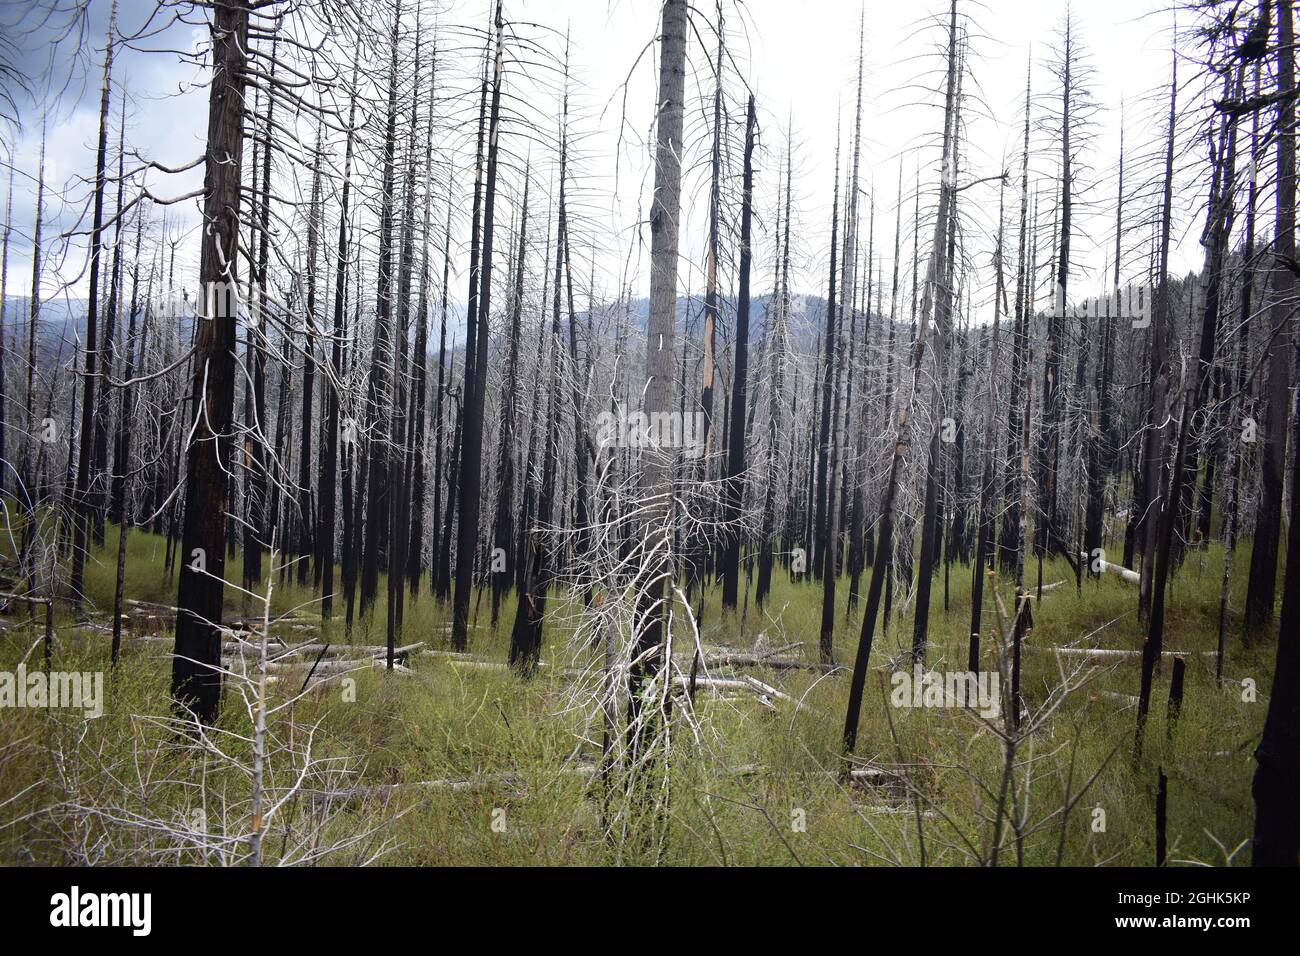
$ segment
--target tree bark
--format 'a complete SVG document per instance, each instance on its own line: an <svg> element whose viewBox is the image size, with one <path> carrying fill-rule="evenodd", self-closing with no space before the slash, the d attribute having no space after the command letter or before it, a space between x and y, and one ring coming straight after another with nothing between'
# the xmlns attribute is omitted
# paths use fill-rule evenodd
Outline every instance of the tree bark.
<svg viewBox="0 0 1300 956"><path fill-rule="evenodd" d="M206 156L204 218L200 252L200 279L205 301L196 342L191 416L193 433L187 453L182 555L171 691L173 699L206 725L217 718L221 686L220 664L227 513L229 505L228 463L234 405L236 289L238 280L239 199L243 146L243 111L249 12L248 0L227 0L214 5L211 29L213 63Z"/></svg>

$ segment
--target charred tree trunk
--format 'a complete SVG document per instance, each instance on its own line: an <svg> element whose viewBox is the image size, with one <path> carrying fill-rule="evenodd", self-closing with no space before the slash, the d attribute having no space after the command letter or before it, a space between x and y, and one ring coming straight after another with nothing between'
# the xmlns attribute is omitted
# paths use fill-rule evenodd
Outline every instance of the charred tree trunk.
<svg viewBox="0 0 1300 956"><path fill-rule="evenodd" d="M93 476L92 450L94 437L94 417L90 411L96 407L97 364L99 347L97 338L100 264L102 253L103 206L108 127L117 3L113 1L110 11L101 94L91 234L90 238L89 289L87 307L84 370L82 389L82 417L77 470L73 498L73 548L70 587L74 613L82 607L88 527L91 518L88 495ZM44 125L42 139L42 177L38 189L36 238L33 270L32 325L34 331L38 297L36 277L40 262L39 220L44 167ZM31 419L31 399L28 395L29 423ZM24 475L30 493L32 484L28 476ZM29 365L29 394L32 369ZM234 199L238 202L237 184ZM208 163L213 161L209 151Z"/></svg>
<svg viewBox="0 0 1300 956"><path fill-rule="evenodd" d="M391 386L395 392L396 384L390 381L390 368L396 368L396 353L392 353L394 291L393 286L393 243L399 28L401 8L399 3L395 11L390 37L391 45L382 165L378 249L376 317L366 400L370 428L366 443L367 459L364 535L360 583L360 612L363 618L369 614L376 599L382 547L381 537L388 538L391 469L389 400Z"/></svg>
<svg viewBox="0 0 1300 956"><path fill-rule="evenodd" d="M1300 455L1295 455L1292 476L1293 493L1275 667L1263 733L1255 752L1257 765L1252 788L1257 813L1252 844L1254 865L1295 866L1300 856L1300 817L1295 810L1300 801L1300 515L1296 514L1295 490L1300 488ZM1278 38L1280 91L1283 95L1278 136L1277 237L1273 284L1273 320L1290 324L1287 304L1295 282L1286 268L1287 259L1294 260L1296 174L1294 76L1294 33L1291 4L1283 2L1278 6ZM1293 428L1293 439L1300 448L1300 417Z"/></svg>
<svg viewBox="0 0 1300 956"><path fill-rule="evenodd" d="M314 514L311 492L312 423L315 386L316 342L319 335L317 324L317 279L319 268L320 233L322 212L321 203L321 167L322 156L321 129L319 124L313 158L312 188L308 216L306 295L306 309L303 353L302 410L299 450L298 495L298 544L297 581L300 586L306 586L309 558L313 552Z"/></svg>
<svg viewBox="0 0 1300 956"><path fill-rule="evenodd" d="M356 86L359 64L354 61L346 138L336 256L332 342L330 346L330 361L333 378L325 392L326 443L323 450L318 499L321 517L317 538L317 563L321 568L322 618L328 620L332 617L334 594L334 553L336 526L340 427L340 409L339 392L343 375L342 352L345 335L345 316L349 251L348 233L352 164L356 118ZM350 513L350 480L344 496L346 510ZM345 545L350 551L350 539L345 532Z"/></svg>
<svg viewBox="0 0 1300 956"><path fill-rule="evenodd" d="M732 392L730 397L726 479L724 486L724 516L727 527L723 567L722 607L735 612L738 600L741 539L740 523L744 493L746 460L745 425L748 385L748 369L750 293L750 275L752 260L753 153L756 124L755 102L751 95L747 108L743 171L738 298L735 335Z"/></svg>
<svg viewBox="0 0 1300 956"><path fill-rule="evenodd" d="M1279 530L1282 524L1283 477L1285 468L1290 386L1293 358L1291 352L1295 249L1295 87L1292 12L1289 2L1278 3L1278 91L1279 103L1277 153L1276 226L1270 282L1270 329L1260 482L1244 621L1248 630L1259 629L1272 619L1275 603Z"/></svg>
<svg viewBox="0 0 1300 956"><path fill-rule="evenodd" d="M467 647L469 609L473 578L473 564L478 541L482 463L483 418L486 389L493 238L503 61L503 24L501 4L498 0L495 11L495 62L492 81L487 154L487 174L483 210L483 233L481 255L467 326L476 326L472 360L473 366L466 365L464 421L462 428L455 580L453 603L452 644L457 651ZM471 360L467 347L467 363Z"/></svg>
<svg viewBox="0 0 1300 956"><path fill-rule="evenodd" d="M505 379L508 392L502 399L499 452L497 462L498 481L497 504L494 526L494 551L508 556L513 546L514 471L518 365L524 288L529 186L529 175L526 170L518 243L513 300L510 305L509 347ZM509 567L497 569L494 565L491 569L492 611L492 627L497 628L500 600L510 585L512 576Z"/></svg>
<svg viewBox="0 0 1300 956"><path fill-rule="evenodd" d="M836 503L836 476L838 472L839 424L839 386L841 338L836 312L836 297L839 209L839 145L837 136L832 213L828 294L826 310L826 334L824 358L818 497L818 508L822 516L817 522L818 552L823 588L819 646L820 661L824 664L833 664L833 652L835 596L838 573L838 509Z"/></svg>
<svg viewBox="0 0 1300 956"><path fill-rule="evenodd" d="M204 217L200 254L200 278L205 308L196 339L191 413L193 433L187 455L182 559L185 563L180 575L171 689L174 700L206 725L217 718L221 686L220 661L227 513L229 505L228 461L234 405L236 300L233 291L238 281L239 196L243 147L243 111L249 12L248 0L229 0L214 7L211 29L213 65L206 155Z"/></svg>
<svg viewBox="0 0 1300 956"><path fill-rule="evenodd" d="M956 89L958 81L956 0L952 0L950 8L948 54L942 160L943 177L926 284L927 289L916 331L911 360L911 378L907 401L900 403L889 473L882 495L878 530L878 550L889 555L893 546L893 512L904 460L911 438L911 419L922 369L934 287L947 279L943 263L946 256L948 224L955 189ZM843 737L844 752L849 755L855 750L865 683L888 563L876 560L873 568L851 680ZM917 651L914 634L913 655Z"/></svg>

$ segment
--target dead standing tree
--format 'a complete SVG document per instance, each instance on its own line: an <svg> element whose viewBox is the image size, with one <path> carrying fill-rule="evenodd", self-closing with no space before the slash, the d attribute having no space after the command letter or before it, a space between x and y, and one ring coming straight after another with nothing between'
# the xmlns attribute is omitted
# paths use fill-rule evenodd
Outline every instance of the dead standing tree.
<svg viewBox="0 0 1300 956"><path fill-rule="evenodd" d="M748 390L750 287L752 256L753 154L757 122L754 98L750 96L747 109L743 175L737 313L735 331L732 393L730 397L726 479L723 487L725 520L732 531L727 535L723 558L723 579L722 606L734 612L738 601L741 539L739 527L744 493L746 463L745 424Z"/></svg>
<svg viewBox="0 0 1300 956"><path fill-rule="evenodd" d="M1245 611L1245 625L1252 631L1271 621L1275 604L1279 530L1281 526L1287 426L1293 357L1291 353L1292 295L1295 281L1294 142L1295 106L1294 52L1291 48L1292 18L1291 5L1283 0L1277 6L1278 34L1277 99L1278 107L1276 225L1270 283L1269 328L1260 483ZM1268 3L1262 13L1267 31Z"/></svg>
<svg viewBox="0 0 1300 956"><path fill-rule="evenodd" d="M91 515L89 491L96 479L92 472L97 462L91 459L96 417L89 414L89 409L96 408L97 364L100 357L97 339L100 264L103 250L103 206L109 109L111 96L117 5L114 0L110 14L103 72L95 178L94 208L90 239L89 295L87 303L86 338L82 400L82 416L75 489L73 497L74 519L71 590L74 608L81 607L88 532Z"/></svg>
<svg viewBox="0 0 1300 956"><path fill-rule="evenodd" d="M494 17L494 53L488 121L486 186L484 194L482 244L476 275L471 278L475 293L471 297L468 325L474 329L473 354L467 356L465 392L464 422L461 441L455 580L453 603L452 641L457 650L467 647L469 609L473 578L473 566L479 531L483 428L486 387L495 207L501 115L504 29L501 0L497 0Z"/></svg>
<svg viewBox="0 0 1300 956"><path fill-rule="evenodd" d="M911 442L913 413L920 380L936 288L943 280L949 225L956 189L955 141L957 134L958 41L956 0L952 0L950 8L945 95L945 122L942 147L940 196L926 279L926 288L912 348L911 375L906 401L900 402L893 440L893 451L888 476L882 492L877 539L877 554L890 554L893 546L894 504L899 489L903 463ZM873 566L851 681L843 738L844 753L852 754L855 749L866 677L889 561L876 560Z"/></svg>
<svg viewBox="0 0 1300 956"><path fill-rule="evenodd" d="M664 0L660 41L659 89L656 101L656 143L654 161L654 192L651 206L650 299L643 398L644 413L650 421L665 420L674 408L672 391L676 375L675 333L686 49L688 12L686 0ZM645 564L634 626L634 663L628 676L628 751L633 761L646 748L650 716L644 713L643 691L665 666L665 623L669 581L672 576L672 499L673 471L670 451L651 437L650 447L643 448L641 485L646 498L641 546Z"/></svg>
<svg viewBox="0 0 1300 956"><path fill-rule="evenodd" d="M1256 808L1256 822L1253 841L1253 862L1257 865L1295 866L1300 855L1300 816L1294 811L1300 794L1300 525L1293 496L1288 536L1287 559L1275 668L1263 734L1254 754L1258 764L1252 787ZM1294 30L1291 5L1283 1L1278 8L1279 120L1277 156L1278 182L1276 195L1277 231L1273 277L1272 319L1285 329L1294 325L1290 313L1295 278L1288 271L1295 259L1296 133ZM1294 457L1292 488L1300 488L1300 454ZM1294 440L1300 443L1300 417L1293 428Z"/></svg>
<svg viewBox="0 0 1300 956"><path fill-rule="evenodd" d="M234 402L236 301L223 291L238 287L239 199L243 150L243 103L245 90L250 6L247 0L229 0L214 7L211 28L213 69L205 166L204 221L200 253L200 284L205 293L196 344L192 399L193 431L186 462L186 492L172 684L173 699L190 709L201 723L210 724L216 720L220 697L221 623L224 591L225 541L230 482L226 466L232 434Z"/></svg>

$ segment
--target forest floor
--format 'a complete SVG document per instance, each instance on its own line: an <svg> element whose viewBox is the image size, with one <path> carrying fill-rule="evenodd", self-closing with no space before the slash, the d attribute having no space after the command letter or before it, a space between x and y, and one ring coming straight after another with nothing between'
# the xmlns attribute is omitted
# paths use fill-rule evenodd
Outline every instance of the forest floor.
<svg viewBox="0 0 1300 956"><path fill-rule="evenodd" d="M601 752L600 713L583 679L599 672L598 652L572 648L567 626L548 624L538 675L525 681L505 666L515 601L506 600L496 629L489 625L491 594L481 596L467 655L450 654L445 610L426 591L407 599L400 645L423 643L405 653L398 674L371 665L367 650L351 652L355 665L319 666L303 697L268 718L264 855L267 862L446 864L971 864L988 860L996 841L999 864L1149 865L1155 862L1157 779L1166 774L1168 855L1172 863L1243 864L1252 827L1252 750L1264 720L1275 650L1272 632L1245 644L1236 626L1250 560L1244 547L1236 556L1222 685L1214 677L1222 554L1218 544L1188 554L1169 591L1165 648L1186 653L1185 699L1175 729L1166 720L1172 660L1158 670L1141 760L1134 757L1139 657L1055 654L1056 647L1140 650L1136 586L1111 573L1077 586L1063 559L1044 564L1045 593L1024 650L1021 686L1030 733L1020 740L1010 774L996 726L961 708L893 706L891 675L908 664L913 607L903 603L875 641L852 775L840 755L849 673L721 660L746 650L816 664L822 588L776 569L766 612L723 617L716 588L705 599L701 640L718 683L696 693L696 729L678 729L652 838L605 831L603 790L595 771ZM109 630L118 535L113 526L88 566L89 629L58 611L52 670L105 673L102 715L38 706L0 708L0 864L239 863L256 813L250 801L254 728L238 687L226 687L221 730L205 757L169 720L171 621L161 607L175 602L175 578L163 574L164 539L134 530L130 535L125 592L133 601L121 662L111 670ZM344 636L341 601L323 631L312 592L277 580L272 633L282 642L383 645L385 582L372 617ZM946 589L942 569L933 589L928 669L965 670L970 606L970 567L953 564ZM0 673L43 667L42 616L11 605L0 618ZM848 581L839 583L835 660L851 666L862 611L847 612ZM278 669L266 692L271 708L299 692L315 650ZM995 669L999 643L987 627L981 666ZM228 589L228 616L258 613ZM1011 586L994 580L1003 606L1011 606ZM316 762L303 771L307 743Z"/></svg>

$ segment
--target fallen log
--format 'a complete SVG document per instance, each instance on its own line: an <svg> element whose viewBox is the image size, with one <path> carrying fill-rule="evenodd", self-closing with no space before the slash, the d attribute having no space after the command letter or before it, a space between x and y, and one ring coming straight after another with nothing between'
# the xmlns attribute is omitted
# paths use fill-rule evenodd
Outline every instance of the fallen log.
<svg viewBox="0 0 1300 956"><path fill-rule="evenodd" d="M1102 572L1110 572L1117 575L1127 582L1134 583L1140 583L1140 574L1121 565L1117 565L1096 557L1092 562ZM1080 552L1080 558L1085 561L1090 561L1089 555L1085 552Z"/></svg>
<svg viewBox="0 0 1300 956"><path fill-rule="evenodd" d="M390 784L362 785L340 790L308 791L310 799L317 804L342 801L345 806L367 798L387 799L400 792L410 790L420 791L475 792L506 787L506 795L522 798L527 796L526 777L512 770L498 773L482 774L466 778L439 779ZM595 777L599 768L593 764L579 764L560 768L558 772L562 775L577 775L587 779Z"/></svg>
<svg viewBox="0 0 1300 956"><path fill-rule="evenodd" d="M1140 700L1138 696L1110 691L1099 691L1101 696L1123 703L1127 707L1136 706Z"/></svg>
<svg viewBox="0 0 1300 956"><path fill-rule="evenodd" d="M1092 659L1141 659L1142 650L1037 646L1027 642L1022 645L1023 650L1038 653L1053 653L1059 656L1081 657ZM1195 653L1205 656L1214 657L1218 653L1214 651L1191 652L1170 650L1161 652L1164 657L1186 656Z"/></svg>
<svg viewBox="0 0 1300 956"><path fill-rule="evenodd" d="M724 652L709 655L704 658L704 665L709 668L728 667L765 667L777 670L806 670L823 674L831 672L834 668L830 665L804 661L793 658L754 654L746 652Z"/></svg>

